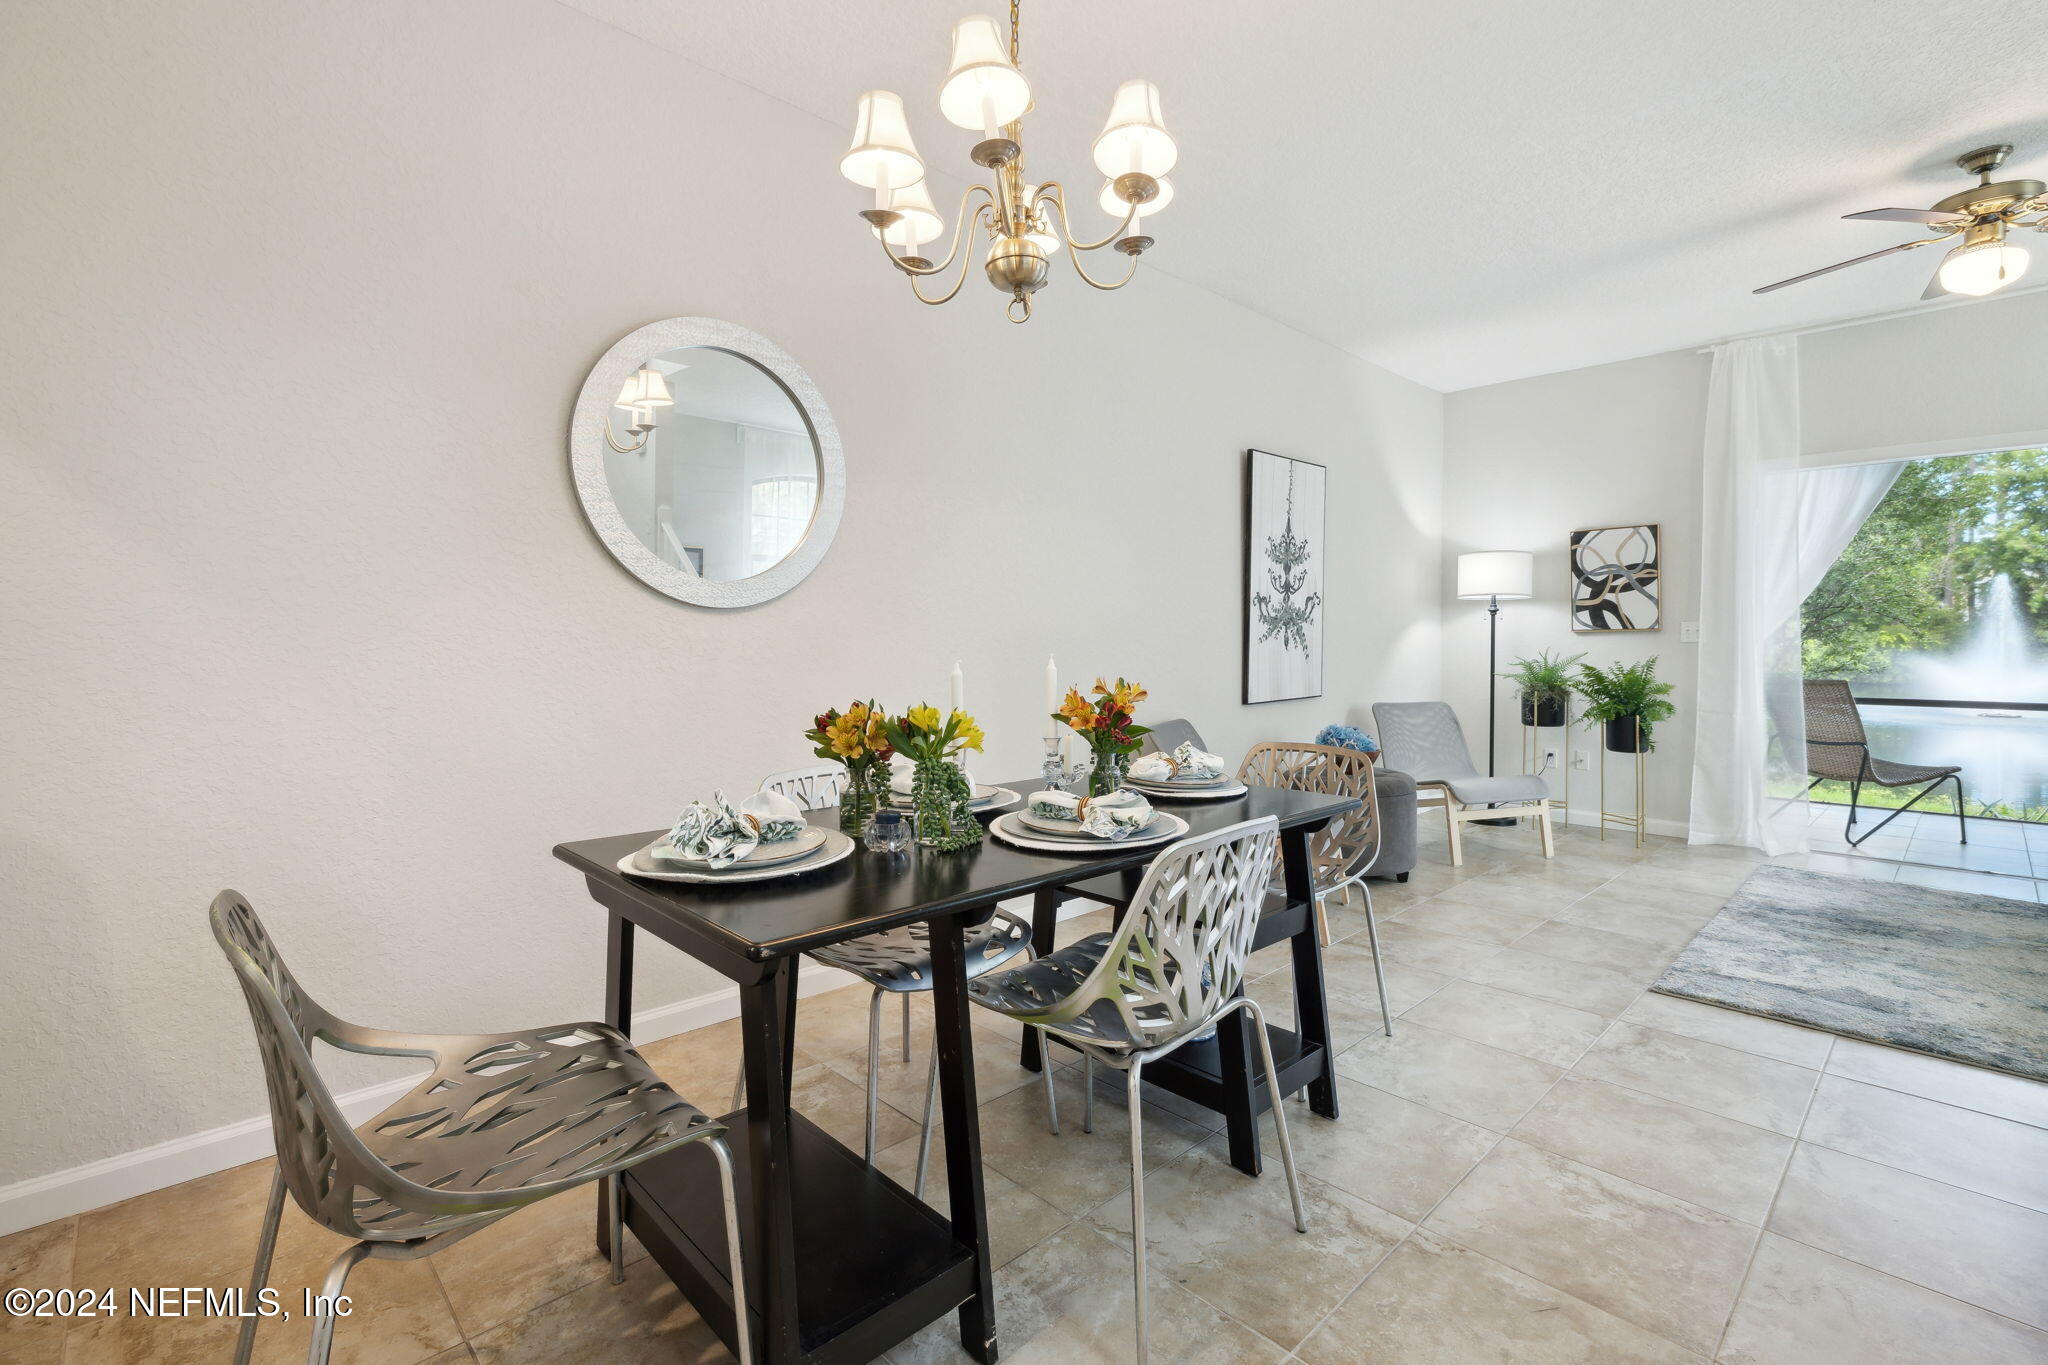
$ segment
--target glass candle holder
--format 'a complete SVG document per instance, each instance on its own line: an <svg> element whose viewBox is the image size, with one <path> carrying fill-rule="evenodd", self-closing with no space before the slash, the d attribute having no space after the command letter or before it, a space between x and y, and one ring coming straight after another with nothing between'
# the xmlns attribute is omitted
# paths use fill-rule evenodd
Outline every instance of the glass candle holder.
<svg viewBox="0 0 2048 1365"><path fill-rule="evenodd" d="M907 852L911 845L912 835L911 822L905 819L901 811L890 809L877 810L869 820L863 838L864 845L870 851L894 854Z"/></svg>

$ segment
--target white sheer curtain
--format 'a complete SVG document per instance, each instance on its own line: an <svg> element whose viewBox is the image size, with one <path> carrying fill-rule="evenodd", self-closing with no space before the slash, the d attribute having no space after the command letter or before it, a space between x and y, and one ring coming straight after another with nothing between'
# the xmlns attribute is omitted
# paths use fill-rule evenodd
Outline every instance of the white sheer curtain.
<svg viewBox="0 0 2048 1365"><path fill-rule="evenodd" d="M1701 631L1690 841L1755 846L1773 855L1805 849L1808 818L1805 779L1800 607L1893 484L1902 466L1894 462L1802 471L1799 467L1798 354L1794 338L1773 336L1715 347L1704 452Z"/></svg>
<svg viewBox="0 0 2048 1365"><path fill-rule="evenodd" d="M1804 765L1799 690L1800 527L1798 357L1795 339L1771 336L1714 347L1704 452L1700 652L1690 842L1753 845L1775 855L1804 848L1807 818L1804 798L1776 795Z"/></svg>

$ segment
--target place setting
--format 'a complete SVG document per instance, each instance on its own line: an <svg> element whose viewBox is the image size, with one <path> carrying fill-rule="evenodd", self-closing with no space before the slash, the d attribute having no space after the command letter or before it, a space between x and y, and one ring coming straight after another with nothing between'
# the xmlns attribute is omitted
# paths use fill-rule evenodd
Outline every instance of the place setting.
<svg viewBox="0 0 2048 1365"><path fill-rule="evenodd" d="M756 791L735 806L720 791L708 803L692 801L667 834L618 861L620 872L655 881L701 884L750 882L802 874L839 862L853 853L854 841L845 833L809 824L795 801L772 791Z"/></svg>
<svg viewBox="0 0 2048 1365"><path fill-rule="evenodd" d="M1126 782L1123 773L1150 730L1133 722L1134 709L1147 695L1143 688L1120 677L1113 686L1098 676L1090 698L1073 686L1061 701L1056 676L1049 661L1046 682L1050 725L1043 774L1048 787L1032 794L1023 809L999 815L989 826L990 833L1012 847L1065 853L1166 844L1188 832L1188 822L1170 813L1156 810L1145 792ZM1061 754L1062 727L1081 738L1090 751L1085 763L1070 766ZM1066 784L1085 779L1089 787L1085 795L1067 792Z"/></svg>
<svg viewBox="0 0 2048 1365"><path fill-rule="evenodd" d="M1248 790L1245 784L1231 777L1223 758L1201 750L1190 741L1176 747L1171 753L1157 752L1141 755L1131 762L1124 778L1124 787L1140 792L1149 798L1182 801L1216 801L1244 795Z"/></svg>

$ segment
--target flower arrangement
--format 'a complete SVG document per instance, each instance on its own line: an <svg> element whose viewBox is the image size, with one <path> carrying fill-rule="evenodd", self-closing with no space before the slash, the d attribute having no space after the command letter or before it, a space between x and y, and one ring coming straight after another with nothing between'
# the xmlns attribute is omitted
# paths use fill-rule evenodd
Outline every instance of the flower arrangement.
<svg viewBox="0 0 2048 1365"><path fill-rule="evenodd" d="M1318 732L1314 742L1319 745L1345 748L1368 754L1378 753L1380 747L1374 738L1356 727L1345 725L1328 725Z"/></svg>
<svg viewBox="0 0 2048 1365"><path fill-rule="evenodd" d="M919 704L899 718L882 718L880 730L892 748L915 764L912 789L913 816L918 844L945 851L978 845L983 829L971 813L972 790L957 760L966 750L982 751L985 734L971 715L954 709L943 717L933 705Z"/></svg>
<svg viewBox="0 0 2048 1365"><path fill-rule="evenodd" d="M814 725L803 733L819 758L842 764L848 772L840 803L840 825L843 832L859 835L878 806L887 785L888 764L895 751L886 731L887 717L872 700L852 702L843 712L834 707L814 717Z"/></svg>
<svg viewBox="0 0 2048 1365"><path fill-rule="evenodd" d="M1138 752L1141 737L1151 732L1149 728L1132 723L1135 707L1149 695L1142 687L1119 677L1113 687L1098 676L1092 688L1093 702L1076 687L1070 688L1060 710L1053 716L1083 737L1093 752L1096 764L1089 777L1089 795L1098 796L1119 789L1122 769L1129 756Z"/></svg>

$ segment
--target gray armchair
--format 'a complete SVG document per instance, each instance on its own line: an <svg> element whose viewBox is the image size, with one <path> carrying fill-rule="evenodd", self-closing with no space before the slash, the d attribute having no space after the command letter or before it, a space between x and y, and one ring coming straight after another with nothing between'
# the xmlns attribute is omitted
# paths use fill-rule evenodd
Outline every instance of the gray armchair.
<svg viewBox="0 0 2048 1365"><path fill-rule="evenodd" d="M1372 709L1385 764L1409 774L1415 781L1419 800L1444 808L1452 866L1463 866L1461 826L1472 821L1527 815L1534 818L1543 857L1553 858L1555 851L1547 784L1540 775L1483 776L1477 771L1454 711L1440 701L1374 704Z"/></svg>

